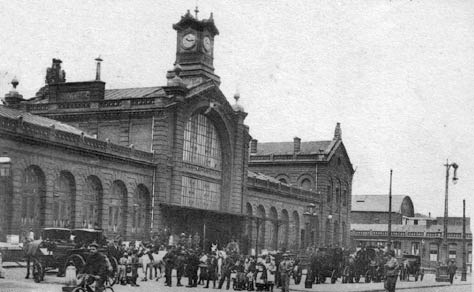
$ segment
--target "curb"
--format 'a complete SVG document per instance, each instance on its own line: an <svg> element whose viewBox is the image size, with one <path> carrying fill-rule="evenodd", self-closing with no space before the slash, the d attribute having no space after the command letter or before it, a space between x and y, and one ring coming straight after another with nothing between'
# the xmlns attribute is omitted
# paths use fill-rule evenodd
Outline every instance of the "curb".
<svg viewBox="0 0 474 292"><path fill-rule="evenodd" d="M458 283L460 284L456 284L450 285L451 284L437 285L427 285L423 286L407 287L397 287L396 290L416 289L420 289L438 287L442 287L451 286L455 287L456 286L465 286L473 284L471 283ZM384 292L387 290L383 289L376 288L369 290L359 290L355 292ZM305 290L301 289L290 289L292 288L288 289L291 291L306 292L314 291L309 289ZM315 291L317 292L322 292L325 290L320 290L322 291Z"/></svg>

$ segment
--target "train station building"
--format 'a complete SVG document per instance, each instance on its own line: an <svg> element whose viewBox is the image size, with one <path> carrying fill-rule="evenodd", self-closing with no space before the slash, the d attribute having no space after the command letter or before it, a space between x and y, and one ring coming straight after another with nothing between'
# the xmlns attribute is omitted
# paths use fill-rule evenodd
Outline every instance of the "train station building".
<svg viewBox="0 0 474 292"><path fill-rule="evenodd" d="M233 238L239 241L246 252L286 248L296 250L311 245L348 245L353 168L343 144L340 124L336 126L334 138L325 141L280 143L278 150L269 143L258 143L251 136L244 120L248 114L238 102L239 96L234 96L235 101L229 102L219 88L220 78L215 72L213 58L219 32L211 15L209 19L198 19L188 12L173 27L177 35L176 66L163 74L163 86L139 88L107 89L105 81L101 80L101 60L97 58L96 79L89 81L66 81L65 67L60 59L54 59L46 72L45 84L33 98L22 98L17 80L12 81L13 89L4 96L4 105L0 105L0 241L11 235L17 235L21 238L32 229L38 238L43 227L101 228L109 238L148 240L155 234L163 231L175 236L181 233L198 234L204 247L212 242L227 243ZM299 148L286 149L289 144Z"/></svg>

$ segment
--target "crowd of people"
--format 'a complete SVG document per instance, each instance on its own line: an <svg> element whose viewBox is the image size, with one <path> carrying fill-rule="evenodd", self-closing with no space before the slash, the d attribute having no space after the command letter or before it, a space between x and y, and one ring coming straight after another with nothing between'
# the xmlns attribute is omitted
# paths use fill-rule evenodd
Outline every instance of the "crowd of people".
<svg viewBox="0 0 474 292"><path fill-rule="evenodd" d="M184 286L192 288L201 285L205 288L228 289L254 291L273 291L275 287L281 287L283 291L288 291L290 277L294 276L297 283L301 280L301 268L297 259L284 252L266 253L257 256L245 255L241 254L239 245L234 239L219 250L217 244L213 245L206 251L200 248L198 240L191 240L189 235L182 234L174 244L163 245L150 242L146 243L140 242L131 242L127 244L116 243L109 246L108 254L118 259L117 279L120 284L125 285L138 286L139 270L143 275L140 281L163 280L165 286ZM89 272L87 267L91 265L98 266L96 261L90 264L88 259L83 272ZM172 277L174 270L176 278Z"/></svg>

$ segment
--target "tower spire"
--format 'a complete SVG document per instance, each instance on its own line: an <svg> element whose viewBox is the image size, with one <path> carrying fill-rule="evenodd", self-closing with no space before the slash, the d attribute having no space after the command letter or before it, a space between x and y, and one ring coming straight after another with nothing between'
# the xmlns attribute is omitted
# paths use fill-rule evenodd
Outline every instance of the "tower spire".
<svg viewBox="0 0 474 292"><path fill-rule="evenodd" d="M195 18L198 19L198 15L199 11L197 4L194 11L195 13Z"/></svg>

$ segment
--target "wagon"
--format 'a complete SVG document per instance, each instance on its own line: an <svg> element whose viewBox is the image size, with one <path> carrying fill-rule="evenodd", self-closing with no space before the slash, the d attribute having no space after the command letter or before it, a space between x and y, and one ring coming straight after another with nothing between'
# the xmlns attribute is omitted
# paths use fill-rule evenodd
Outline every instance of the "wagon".
<svg viewBox="0 0 474 292"><path fill-rule="evenodd" d="M411 274L415 279L417 282L419 278L421 282L422 281L424 276L424 272L421 268L421 257L416 255L410 255L406 254L402 256L400 266L400 280L403 281L409 281L409 278Z"/></svg>
<svg viewBox="0 0 474 292"><path fill-rule="evenodd" d="M99 245L99 251L106 255L109 267L109 284L113 285L117 280L118 264L117 260L110 251L104 236L102 230L88 229L47 228L46 228L42 231L42 240L33 241L29 243L25 250L28 259L32 259L33 269L33 277L36 282L42 281L46 272L52 270L57 269L57 276L64 276L66 266L74 265L79 273L84 267L89 253L88 247L90 243L95 242Z"/></svg>
<svg viewBox="0 0 474 292"><path fill-rule="evenodd" d="M335 283L338 278L342 276L343 258L342 250L338 248L319 248L316 254L311 255L310 264L310 269L309 275L314 283L315 280L316 284L325 282L327 278L330 278L331 283Z"/></svg>

